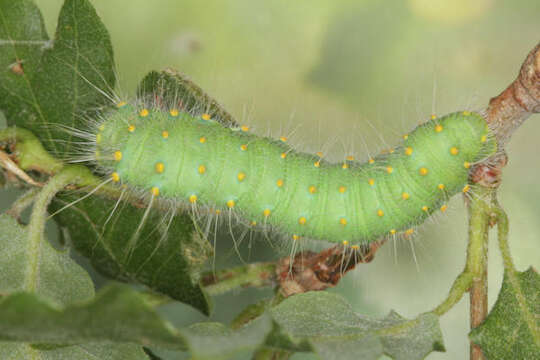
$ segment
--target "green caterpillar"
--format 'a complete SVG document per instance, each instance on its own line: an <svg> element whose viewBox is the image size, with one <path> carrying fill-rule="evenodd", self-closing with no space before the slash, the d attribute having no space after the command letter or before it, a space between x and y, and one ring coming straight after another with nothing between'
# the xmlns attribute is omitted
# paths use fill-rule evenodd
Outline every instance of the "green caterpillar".
<svg viewBox="0 0 540 360"><path fill-rule="evenodd" d="M205 206L217 212L233 211L249 225L271 226L294 239L307 238L354 245L370 243L388 235L401 234L409 235L433 212L446 210L445 200L459 192L468 192L468 168L474 163L495 153L497 145L491 137L486 121L478 114L464 111L433 119L419 126L405 137L400 146L363 164L349 157L344 163L329 163L317 155L295 152L288 146L284 137L278 140L252 135L247 127L231 128L212 120L208 114L195 115L175 109L141 109L123 102L99 124L95 134L95 154L97 162L115 183L124 184L157 198L173 200L175 205Z"/></svg>

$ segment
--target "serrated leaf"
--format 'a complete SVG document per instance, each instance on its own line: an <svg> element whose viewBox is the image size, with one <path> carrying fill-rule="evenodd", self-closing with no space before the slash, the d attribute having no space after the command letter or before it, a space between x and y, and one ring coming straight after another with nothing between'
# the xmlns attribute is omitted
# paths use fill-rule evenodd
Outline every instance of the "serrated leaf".
<svg viewBox="0 0 540 360"><path fill-rule="evenodd" d="M381 320L371 319L353 312L349 304L340 296L324 292L310 292L293 296L285 300L271 310L272 316L282 329L282 333L288 335L293 343L298 344L306 340L313 350L323 359L378 359L383 353L399 360L422 359L433 351L444 351L442 336L437 317L432 314L423 314L412 320L405 319L393 312Z"/></svg>
<svg viewBox="0 0 540 360"><path fill-rule="evenodd" d="M7 294L27 290L24 286L28 284L33 286L35 292L48 298L59 305L65 305L78 301L92 298L94 294L93 282L84 269L83 269L70 258L68 253L59 251L53 248L47 240L43 239L37 244L32 243L28 237L28 231L20 225L9 215L4 214L0 216L0 263L0 294ZM35 278L29 279L32 265L38 267Z"/></svg>
<svg viewBox="0 0 540 360"><path fill-rule="evenodd" d="M540 276L533 268L529 268L526 272L514 272L515 282L506 271L505 273L501 289L496 302L485 321L470 333L471 340L480 346L487 359L510 359L514 360L527 359L540 359Z"/></svg>
<svg viewBox="0 0 540 360"><path fill-rule="evenodd" d="M0 270L0 291L2 304L7 299L18 298L26 290L25 285L32 286L34 293L29 296L35 297L40 296L46 299L50 307L59 307L81 301L87 301L93 297L94 291L92 280L84 270L70 258L68 253L56 250L45 239L41 239L37 244L30 241L27 229L19 224L9 215L4 214L0 216ZM43 359L88 359L89 354L97 358L114 360L121 359L148 359L139 346L124 344L80 344L73 346L54 348L48 350L35 348L25 342L0 342L0 359L34 359L38 356ZM24 302L16 302L9 310L7 314L0 311L0 327L9 324L8 318L27 318L35 308ZM32 327L24 331L34 336L39 336L40 328ZM38 266L35 278L29 280L31 266ZM7 337L0 336L4 341Z"/></svg>
<svg viewBox="0 0 540 360"><path fill-rule="evenodd" d="M189 351L193 359L226 359L248 351L253 351L264 343L266 337L273 327L269 316L264 316L237 330L232 330L221 324L213 323L198 323L184 329L175 329L158 315L141 294L125 286L114 285L103 288L93 300L78 303L63 307L58 307L32 293L18 293L7 296L0 300L0 339L5 340L60 344L70 344L105 341L138 343L142 345Z"/></svg>
<svg viewBox="0 0 540 360"><path fill-rule="evenodd" d="M152 71L145 76L138 87L138 96L152 101L164 102L166 104L174 104L188 111L196 110L207 113L215 120L221 123L225 126L237 126L236 122L232 116L214 99L204 92L200 87L185 76L171 69L167 69L160 72Z"/></svg>
<svg viewBox="0 0 540 360"><path fill-rule="evenodd" d="M22 94L14 93L11 84L3 87L3 95L9 95L8 101L0 103L7 116L8 124L22 126L34 132L41 140L47 149L60 156L69 151L72 145L72 135L52 124L60 124L77 129L85 129L86 116L94 114L96 109L111 104L109 98L115 83L113 52L108 32L88 0L66 0L60 12L56 34L51 46L43 46L43 41L46 37L39 11L30 2L24 1L26 8L18 11L16 6L10 5L18 2L3 0L0 11L9 15L14 19L17 14L23 22L15 21L11 27L6 27L1 37L16 38L19 42L40 40L40 46L34 45L29 53L16 54L13 45L8 53L1 58L4 75L7 79L15 77L16 89ZM22 62L23 74L13 73L8 66L14 55ZM30 15L22 15L22 11L28 11Z"/></svg>
<svg viewBox="0 0 540 360"><path fill-rule="evenodd" d="M198 282L197 272L194 265L205 260L204 251L198 254L192 249L205 246L206 240L195 237L191 220L186 216L177 215L173 219L155 209L150 211L143 227L138 229L146 210L137 208L123 202L119 203L94 196L77 203L67 210L59 213L55 218L59 225L68 229L72 243L79 252L90 259L94 267L105 275L124 281L137 281L153 289L192 306L206 314L210 312L210 305ZM78 199L73 196L61 196L54 200L50 208L52 212Z"/></svg>

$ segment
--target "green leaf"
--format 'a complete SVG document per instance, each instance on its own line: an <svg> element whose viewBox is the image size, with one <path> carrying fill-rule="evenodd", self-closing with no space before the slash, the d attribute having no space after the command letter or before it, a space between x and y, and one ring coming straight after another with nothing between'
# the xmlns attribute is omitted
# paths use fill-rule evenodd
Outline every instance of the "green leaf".
<svg viewBox="0 0 540 360"><path fill-rule="evenodd" d="M42 239L38 247L33 246L28 237L28 231L20 225L10 216L3 213L0 217L0 246L1 250L0 256L0 294L8 294L24 290L23 285L27 282L30 271L30 266L38 266L37 277L29 280L36 284L35 288L37 293L44 296L59 305L65 305L78 301L92 298L94 294L93 282L84 269L83 269L70 258L68 253L59 251L53 248L48 241Z"/></svg>
<svg viewBox="0 0 540 360"><path fill-rule="evenodd" d="M238 126L233 117L214 99L204 92L200 87L183 75L171 69L167 69L160 72L152 71L145 76L139 85L138 90L138 96L153 101L161 101L167 104L175 103L179 107L190 111L194 109L208 113L212 118L226 126Z"/></svg>
<svg viewBox="0 0 540 360"><path fill-rule="evenodd" d="M210 305L198 282L198 266L209 256L205 251L208 242L195 235L191 219L186 216L178 215L173 219L156 209L151 210L142 227L139 229L146 210L134 207L127 203L107 200L93 196L72 205L68 210L60 212L55 218L59 225L68 229L71 241L76 249L91 260L93 266L103 274L122 281L138 281L156 291L166 294L174 299L191 305L205 314L210 313ZM49 211L54 212L65 205L77 200L77 196L63 196L55 198Z"/></svg>
<svg viewBox="0 0 540 360"><path fill-rule="evenodd" d="M431 351L444 351L442 336L437 317L431 313L421 315L417 318L412 320L405 319L393 312L381 320L370 319L353 312L349 304L340 296L325 292L310 292L293 296L285 300L271 310L272 316L282 329L282 333L288 335L291 341L296 344L300 344L306 341L315 352L323 359L378 359L383 353L400 360L424 359Z"/></svg>
<svg viewBox="0 0 540 360"><path fill-rule="evenodd" d="M147 360L149 359L140 346L128 344L81 344L63 347L57 347L49 350L41 349L37 349L28 344L24 344L15 342L0 342L0 358L8 360L33 360L37 359L48 360L62 360L66 359L73 360L87 360L91 359L108 360Z"/></svg>
<svg viewBox="0 0 540 360"><path fill-rule="evenodd" d="M540 277L533 267L524 272L505 273L502 286L496 302L485 321L470 333L471 340L480 346L487 359L516 359L535 359L540 357Z"/></svg>
<svg viewBox="0 0 540 360"><path fill-rule="evenodd" d="M5 25L1 38L16 39L23 42L39 40L41 46L34 45L27 53L16 53L17 47L12 45L10 51L0 58L3 69L7 69L14 56L22 61L24 75L4 73L3 77L14 78L15 85L16 94L11 85L3 86L1 96L10 96L8 100L0 103L7 116L8 124L26 127L38 135L46 148L57 155L63 155L71 149L73 136L54 123L77 129L86 129L87 117L92 117L98 108L112 104L109 98L115 83L113 51L108 33L91 4L86 0L66 0L60 12L56 34L51 46L43 46L43 41L46 37L39 11L27 1L23 1L26 7L24 10L8 4L17 2L2 0L0 10L3 19L13 19L14 25ZM22 15L26 11L30 13Z"/></svg>
<svg viewBox="0 0 540 360"><path fill-rule="evenodd" d="M54 308L92 299L94 290L92 281L86 272L70 258L68 253L56 250L45 239L41 239L39 246L35 247L29 240L27 229L19 224L9 215L4 214L0 216L0 270L0 282L1 306L10 299L16 299L25 294L32 297L39 296L47 300L48 306ZM59 348L55 347L49 350L33 348L30 344L21 342L0 342L0 359L34 359L38 357L45 359L88 359L89 354L96 358L113 360L122 359L148 359L139 346L123 344L113 345L99 344L80 344L73 346ZM9 318L22 319L28 318L36 308L24 301L20 302L16 301L5 314L0 311L0 328L9 324ZM29 266L38 266L37 277L30 282L35 284L35 294L20 293L25 290L23 285L28 283ZM38 337L40 329L33 326L23 331ZM38 322L42 319L36 318L33 322ZM0 335L3 340L9 339Z"/></svg>
<svg viewBox="0 0 540 360"><path fill-rule="evenodd" d="M42 53L45 47L52 45L48 40L41 13L32 1L28 0L13 1L9 0L0 0L0 107L4 112L9 124L19 124L36 121L38 105L36 104L35 91L32 81L40 65Z"/></svg>
<svg viewBox="0 0 540 360"><path fill-rule="evenodd" d="M115 285L106 287L99 292L93 300L81 302L64 307L58 307L32 293L18 293L7 296L0 300L0 340L61 344L71 344L106 341L138 343L142 345L189 351L194 359L227 359L240 353L253 351L264 343L266 337L273 327L269 316L264 316L235 331L231 330L220 324L212 323L198 323L184 329L175 329L167 322L162 320L141 294L125 286Z"/></svg>

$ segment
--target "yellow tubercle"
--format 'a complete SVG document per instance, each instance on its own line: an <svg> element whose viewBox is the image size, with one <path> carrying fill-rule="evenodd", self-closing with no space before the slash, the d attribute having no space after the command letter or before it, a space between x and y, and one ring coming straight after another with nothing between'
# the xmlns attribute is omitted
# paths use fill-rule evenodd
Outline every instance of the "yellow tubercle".
<svg viewBox="0 0 540 360"><path fill-rule="evenodd" d="M451 147L450 150L450 154L453 155L457 155L459 153L459 149L456 147Z"/></svg>
<svg viewBox="0 0 540 360"><path fill-rule="evenodd" d="M240 147L240 148L242 151L246 151L248 147L247 144L242 144Z"/></svg>
<svg viewBox="0 0 540 360"><path fill-rule="evenodd" d="M440 190L444 190L445 189L445 185L444 184L440 184L436 187Z"/></svg>
<svg viewBox="0 0 540 360"><path fill-rule="evenodd" d="M307 221L305 217L300 217L298 221L299 224L302 225L306 224Z"/></svg>
<svg viewBox="0 0 540 360"><path fill-rule="evenodd" d="M468 116L471 114L470 111L463 111L462 115L463 113L463 115Z"/></svg>
<svg viewBox="0 0 540 360"><path fill-rule="evenodd" d="M469 169L471 165L469 162L465 161L464 163L464 167L467 169Z"/></svg>
<svg viewBox="0 0 540 360"><path fill-rule="evenodd" d="M239 172L237 176L238 180L239 181L241 182L242 181L246 178L246 174L243 172Z"/></svg>
<svg viewBox="0 0 540 360"><path fill-rule="evenodd" d="M465 193L469 192L470 188L471 188L470 185L467 184L467 186L466 184L462 190L463 193Z"/></svg>
<svg viewBox="0 0 540 360"><path fill-rule="evenodd" d="M442 211L440 212L445 212L447 210L448 206L446 205L442 205L440 209Z"/></svg>
<svg viewBox="0 0 540 360"><path fill-rule="evenodd" d="M422 208L423 211L426 212L428 211L428 206L425 206L425 204Z"/></svg>
<svg viewBox="0 0 540 360"><path fill-rule="evenodd" d="M120 108L126 105L127 103L125 101L121 101L116 104L117 108Z"/></svg>
<svg viewBox="0 0 540 360"><path fill-rule="evenodd" d="M413 234L414 233L414 229L413 228L409 228L411 229L408 229L404 232L406 233L404 234L409 236Z"/></svg>
<svg viewBox="0 0 540 360"><path fill-rule="evenodd" d="M171 109L169 113L170 113L170 115L174 117L178 116L179 112L177 109L173 108L174 109Z"/></svg>
<svg viewBox="0 0 540 360"><path fill-rule="evenodd" d="M408 134L404 134L403 136L403 140L407 140L409 135Z"/></svg>
<svg viewBox="0 0 540 360"><path fill-rule="evenodd" d="M195 195L191 195L189 198L189 202L193 204L194 202L195 204L197 200L197 196Z"/></svg>
<svg viewBox="0 0 540 360"><path fill-rule="evenodd" d="M245 126L241 126L241 130L244 132L245 132L249 131L249 127L244 125Z"/></svg>
<svg viewBox="0 0 540 360"><path fill-rule="evenodd" d="M379 217L383 217L384 215L384 211L380 209L378 211L377 209L377 214Z"/></svg>
<svg viewBox="0 0 540 360"><path fill-rule="evenodd" d="M256 226L257 224L258 223L254 220L253 219L250 223L251 226Z"/></svg>
<svg viewBox="0 0 540 360"><path fill-rule="evenodd" d="M114 182L118 182L120 181L120 177L118 173L117 172L113 172L111 175L111 177L113 181Z"/></svg>
<svg viewBox="0 0 540 360"><path fill-rule="evenodd" d="M154 196L158 196L160 193L160 191L158 187L152 187L151 190L152 195Z"/></svg>
<svg viewBox="0 0 540 360"><path fill-rule="evenodd" d="M373 178L369 178L371 179L368 179L368 184L372 186L374 185L375 181Z"/></svg>
<svg viewBox="0 0 540 360"><path fill-rule="evenodd" d="M145 108L143 109L139 112L139 114L141 117L145 117L149 115L149 113L148 109Z"/></svg>
<svg viewBox="0 0 540 360"><path fill-rule="evenodd" d="M393 168L390 166L389 166L386 168L387 172L387 173L391 174L393 172Z"/></svg>
<svg viewBox="0 0 540 360"><path fill-rule="evenodd" d="M404 192L402 194L402 199L405 200L409 199L410 197L410 195L408 193Z"/></svg>
<svg viewBox="0 0 540 360"><path fill-rule="evenodd" d="M206 172L206 168L205 165L201 165L198 167L198 171L200 174L204 174Z"/></svg>
<svg viewBox="0 0 540 360"><path fill-rule="evenodd" d="M206 121L210 120L211 118L210 114L206 113L203 113L201 116L202 119Z"/></svg>
<svg viewBox="0 0 540 360"><path fill-rule="evenodd" d="M396 230L395 229L391 229L390 232L391 236L392 235L396 234Z"/></svg>
<svg viewBox="0 0 540 360"><path fill-rule="evenodd" d="M285 142L289 139L286 138L288 137L282 136L280 137L280 141Z"/></svg>
<svg viewBox="0 0 540 360"><path fill-rule="evenodd" d="M360 249L359 245L352 245L351 248L355 250L359 250Z"/></svg>
<svg viewBox="0 0 540 360"><path fill-rule="evenodd" d="M420 175L424 176L428 174L428 172L429 172L427 168L423 167L419 170Z"/></svg>
<svg viewBox="0 0 540 360"><path fill-rule="evenodd" d="M161 162L159 162L155 164L155 169L156 173L163 173L164 169L164 164Z"/></svg>
<svg viewBox="0 0 540 360"><path fill-rule="evenodd" d="M433 120L437 118L438 117L434 114L431 115L431 120Z"/></svg>
<svg viewBox="0 0 540 360"><path fill-rule="evenodd" d="M355 160L354 156L350 155L346 157L346 160L350 161L354 161Z"/></svg>
<svg viewBox="0 0 540 360"><path fill-rule="evenodd" d="M436 133L437 132L441 132L443 130L443 126L439 124L437 124L434 129Z"/></svg>
<svg viewBox="0 0 540 360"><path fill-rule="evenodd" d="M278 179L276 182L277 187L282 187L284 183L285 182L281 179Z"/></svg>
<svg viewBox="0 0 540 360"><path fill-rule="evenodd" d="M233 208L235 205L235 201L231 199L232 200L228 200L226 203L227 207L229 208Z"/></svg>
<svg viewBox="0 0 540 360"><path fill-rule="evenodd" d="M316 153L317 156L321 158L323 157L323 153L319 151L319 152Z"/></svg>
<svg viewBox="0 0 540 360"><path fill-rule="evenodd" d="M344 218L340 218L339 223L341 223L339 224L343 226L347 225L347 220Z"/></svg>
<svg viewBox="0 0 540 360"><path fill-rule="evenodd" d="M134 132L136 128L135 125L129 125L128 127L128 131L132 133Z"/></svg>
<svg viewBox="0 0 540 360"><path fill-rule="evenodd" d="M368 161L369 164L372 164L376 161L374 159L370 158Z"/></svg>
<svg viewBox="0 0 540 360"><path fill-rule="evenodd" d="M313 186L309 186L308 191L312 194L316 193L317 192L317 188L316 187L312 185Z"/></svg>
<svg viewBox="0 0 540 360"><path fill-rule="evenodd" d="M348 169L349 167L350 166L346 163L343 163L342 168L343 169Z"/></svg>
<svg viewBox="0 0 540 360"><path fill-rule="evenodd" d="M163 132L162 130L161 136L165 139L167 139L169 136L169 132L164 130Z"/></svg>
<svg viewBox="0 0 540 360"><path fill-rule="evenodd" d="M202 145L203 144L207 141L206 137L202 136L203 137L200 137L199 141Z"/></svg>
<svg viewBox="0 0 540 360"><path fill-rule="evenodd" d="M265 217L269 217L271 213L271 210L269 209L265 209L263 210L263 214Z"/></svg>
<svg viewBox="0 0 540 360"><path fill-rule="evenodd" d="M412 155L413 151L412 147L406 147L405 150L405 154L409 156Z"/></svg>
<svg viewBox="0 0 540 360"><path fill-rule="evenodd" d="M338 190L340 193L345 193L346 191L346 187L344 186L340 186Z"/></svg>
<svg viewBox="0 0 540 360"><path fill-rule="evenodd" d="M487 136L485 135L484 134L481 138L481 142L484 143L487 141Z"/></svg>
<svg viewBox="0 0 540 360"><path fill-rule="evenodd" d="M114 159L115 161L119 161L122 160L123 155L121 151L115 151L114 154Z"/></svg>
<svg viewBox="0 0 540 360"><path fill-rule="evenodd" d="M280 156L283 160L284 159L287 157L287 153L283 152L283 154L282 152Z"/></svg>
<svg viewBox="0 0 540 360"><path fill-rule="evenodd" d="M346 240L343 240L342 243L343 246L346 246L350 243Z"/></svg>
<svg viewBox="0 0 540 360"><path fill-rule="evenodd" d="M297 239L298 241L300 237L298 235L294 234L292 235L292 239L296 241Z"/></svg>
<svg viewBox="0 0 540 360"><path fill-rule="evenodd" d="M315 163L314 161L314 166L318 168L320 167L320 161L316 161Z"/></svg>

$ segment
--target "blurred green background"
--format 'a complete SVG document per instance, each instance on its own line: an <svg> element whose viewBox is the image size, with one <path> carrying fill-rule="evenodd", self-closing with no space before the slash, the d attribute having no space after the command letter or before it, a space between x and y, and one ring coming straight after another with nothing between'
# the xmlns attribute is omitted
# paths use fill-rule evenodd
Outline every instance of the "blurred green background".
<svg viewBox="0 0 540 360"><path fill-rule="evenodd" d="M115 51L120 93L133 94L137 83L148 71L170 67L185 73L217 99L241 122L248 124L261 134L288 135L295 146L304 151L323 150L337 161L352 152L360 159L397 143L401 135L434 113L439 115L458 110L480 110L514 79L524 58L540 39L540 2L536 0L456 0L362 1L282 0L264 1L242 0L221 1L217 0L93 0L94 5L110 32ZM413 242L387 243L372 262L349 273L334 291L346 297L358 313L382 317L392 308L408 318L430 309L443 299L453 280L463 267L466 245L466 214L462 199L457 196L451 203L451 210L427 223ZM508 148L510 162L506 168L499 198L510 215L512 249L518 269L540 265L540 165L537 139L540 133L540 116L536 115L527 121L515 134ZM440 320L448 352L430 354L429 359L468 359L468 301L464 300ZM270 290L247 289L214 299L215 309L212 320L228 322L246 305L271 294ZM502 275L502 265L494 239L490 245L489 284L490 306L496 298ZM186 306L177 304L164 307L161 312L174 324L181 326L206 318ZM261 239L241 246L246 262L281 256ZM43 12L49 33L53 34L62 0L36 0ZM218 244L218 267L242 263L237 254L230 250L231 240L223 235ZM181 354L159 352L168 359L183 359ZM14 197L3 192L2 209ZM309 355L297 354L294 359L312 359Z"/></svg>

